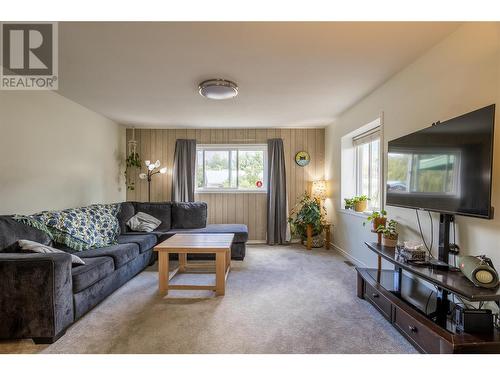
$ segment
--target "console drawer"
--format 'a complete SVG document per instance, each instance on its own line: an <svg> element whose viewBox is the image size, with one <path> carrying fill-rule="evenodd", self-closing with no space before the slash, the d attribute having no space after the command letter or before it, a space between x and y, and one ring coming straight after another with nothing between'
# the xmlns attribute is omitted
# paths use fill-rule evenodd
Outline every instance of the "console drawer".
<svg viewBox="0 0 500 375"><path fill-rule="evenodd" d="M401 309L396 307L393 313L393 323L404 336L418 349L422 352L438 354L440 353L440 338L432 332L432 330L419 322Z"/></svg>
<svg viewBox="0 0 500 375"><path fill-rule="evenodd" d="M365 299L369 300L389 321L391 321L392 309L392 305L390 301L384 296L378 290L368 283L365 283L365 288L364 295Z"/></svg>

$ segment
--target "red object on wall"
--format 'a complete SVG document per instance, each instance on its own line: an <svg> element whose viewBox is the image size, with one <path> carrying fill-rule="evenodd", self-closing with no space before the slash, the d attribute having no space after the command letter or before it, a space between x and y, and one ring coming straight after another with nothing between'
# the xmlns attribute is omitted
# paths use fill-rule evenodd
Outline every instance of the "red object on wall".
<svg viewBox="0 0 500 375"><path fill-rule="evenodd" d="M258 181L257 180L256 185L258 188L262 187L263 183L262 185L262 181Z"/></svg>

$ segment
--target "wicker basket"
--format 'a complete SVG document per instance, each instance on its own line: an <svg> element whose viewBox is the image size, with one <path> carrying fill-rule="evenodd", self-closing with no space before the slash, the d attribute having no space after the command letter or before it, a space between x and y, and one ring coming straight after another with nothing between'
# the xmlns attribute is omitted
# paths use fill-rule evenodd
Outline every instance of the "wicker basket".
<svg viewBox="0 0 500 375"><path fill-rule="evenodd" d="M324 246L324 237L322 233L312 237L312 247L315 248L320 248Z"/></svg>

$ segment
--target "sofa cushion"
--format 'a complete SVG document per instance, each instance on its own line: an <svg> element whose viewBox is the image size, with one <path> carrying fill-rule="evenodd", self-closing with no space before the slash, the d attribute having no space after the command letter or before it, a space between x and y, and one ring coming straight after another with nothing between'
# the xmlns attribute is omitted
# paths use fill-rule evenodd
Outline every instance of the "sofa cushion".
<svg viewBox="0 0 500 375"><path fill-rule="evenodd" d="M129 219L135 215L135 210L134 203L132 202L124 202L120 204L120 210L117 215L117 217L120 227L120 231L121 233L125 233L128 231L127 224L126 224Z"/></svg>
<svg viewBox="0 0 500 375"><path fill-rule="evenodd" d="M171 202L134 202L135 212L143 212L152 216L159 220L161 220L161 224L155 230L162 231L168 231L171 227Z"/></svg>
<svg viewBox="0 0 500 375"><path fill-rule="evenodd" d="M118 236L118 243L120 244L133 243L138 245L141 253L145 252L154 247L157 243L157 236L152 234L126 234Z"/></svg>
<svg viewBox="0 0 500 375"><path fill-rule="evenodd" d="M17 243L20 249L27 252L47 254L47 253L51 254L56 253L65 253L64 251L54 248L50 246L44 245L34 241L26 240L19 240ZM72 264L79 264L81 265L86 263L83 260L74 254L70 254L72 259Z"/></svg>
<svg viewBox="0 0 500 375"><path fill-rule="evenodd" d="M86 207L74 208L57 211L45 211L35 214L26 216L16 215L13 219L18 221L44 231L52 238L54 242L62 243L71 248L78 251L94 248L98 248L115 243L120 231L119 223L116 216L120 208L119 204L95 204Z"/></svg>
<svg viewBox="0 0 500 375"><path fill-rule="evenodd" d="M19 222L13 219L13 216L3 215L0 218L0 251L12 245L21 239L30 240L46 245L50 246L52 243L50 236L46 233L40 230Z"/></svg>
<svg viewBox="0 0 500 375"><path fill-rule="evenodd" d="M127 223L128 227L133 231L142 232L151 232L157 228L161 223L161 221L154 217L146 213L142 212L137 212Z"/></svg>
<svg viewBox="0 0 500 375"><path fill-rule="evenodd" d="M113 260L111 257L104 256L85 259L85 265L76 266L72 268L73 292L76 293L85 289L108 276L114 272Z"/></svg>
<svg viewBox="0 0 500 375"><path fill-rule="evenodd" d="M189 229L202 228L206 226L207 218L207 204L204 202L172 202L172 228L177 229Z"/></svg>
<svg viewBox="0 0 500 375"><path fill-rule="evenodd" d="M160 231L156 230L151 232L146 233L142 232L133 232L133 231L125 233L124 236L135 235L143 236L146 235L155 235L157 240L156 239L157 244L165 240L173 235L173 233L170 233L166 231Z"/></svg>
<svg viewBox="0 0 500 375"><path fill-rule="evenodd" d="M233 243L242 243L248 241L248 229L246 225L242 224L210 224L203 228L187 229L173 229L168 232L169 234L182 233L234 233L235 235Z"/></svg>
<svg viewBox="0 0 500 375"><path fill-rule="evenodd" d="M78 256L87 262L87 258L103 257L104 256L113 258L114 263L114 268L117 269L123 266L138 256L140 252L139 247L136 243L124 243L101 248L88 250L78 253Z"/></svg>

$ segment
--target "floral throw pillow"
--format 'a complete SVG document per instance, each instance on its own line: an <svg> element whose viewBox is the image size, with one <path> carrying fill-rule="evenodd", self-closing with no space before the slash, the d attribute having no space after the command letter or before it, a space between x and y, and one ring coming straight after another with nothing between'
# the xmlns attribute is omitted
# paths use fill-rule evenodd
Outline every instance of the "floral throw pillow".
<svg viewBox="0 0 500 375"><path fill-rule="evenodd" d="M48 234L54 242L63 244L72 249L79 251L108 246L117 243L117 238L120 232L119 222L116 217L120 208L119 204L97 204L89 206L58 211L44 211L33 215L23 216L15 216L14 219L39 229Z"/></svg>

